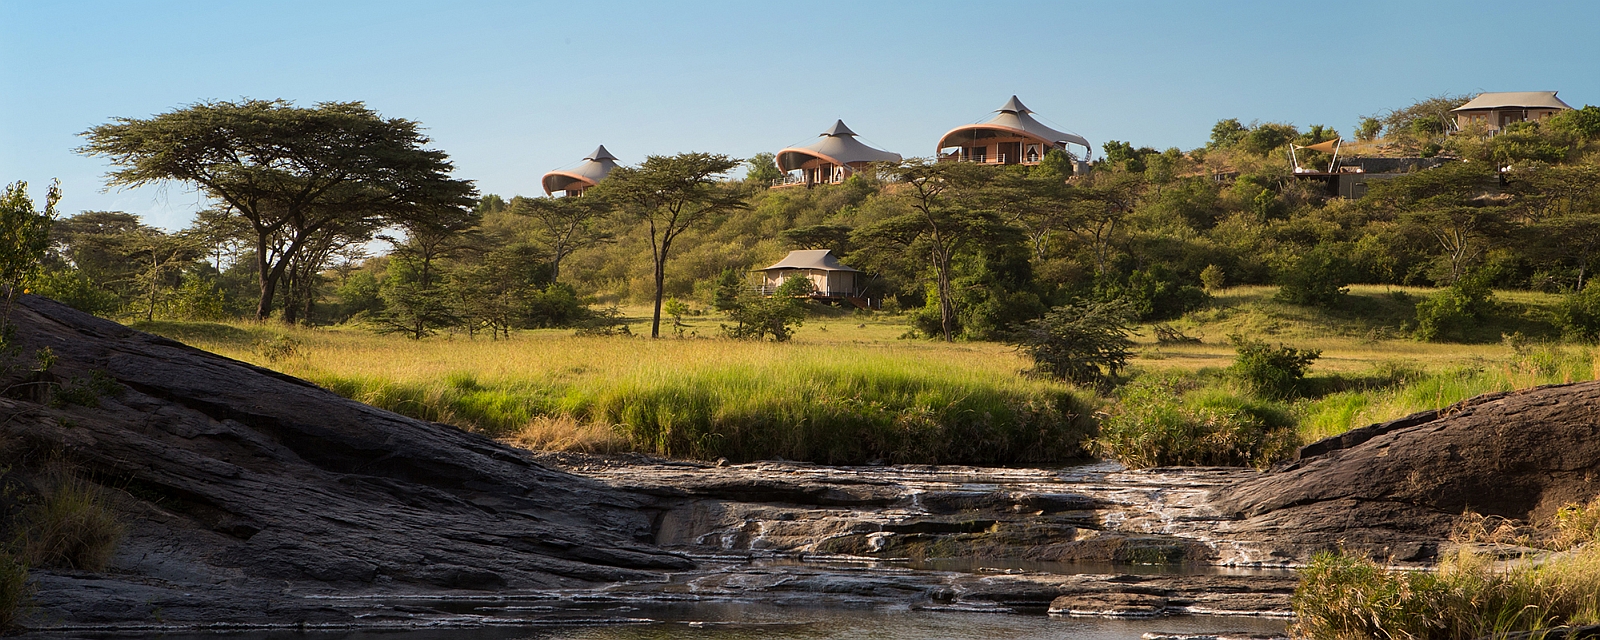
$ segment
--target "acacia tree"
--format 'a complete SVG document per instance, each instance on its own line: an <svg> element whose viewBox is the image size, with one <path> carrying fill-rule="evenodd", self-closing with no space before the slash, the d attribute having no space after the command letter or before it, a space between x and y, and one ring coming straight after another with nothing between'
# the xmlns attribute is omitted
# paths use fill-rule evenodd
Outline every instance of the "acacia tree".
<svg viewBox="0 0 1600 640"><path fill-rule="evenodd" d="M1497 178L1493 168L1481 163L1449 163L1437 168L1400 177L1374 185L1366 196L1372 204L1396 212L1402 227L1432 239L1443 252L1450 271L1449 282L1454 283L1461 279L1472 262L1482 255L1491 240L1504 236L1507 229L1507 207L1488 191Z"/></svg>
<svg viewBox="0 0 1600 640"><path fill-rule="evenodd" d="M259 294L256 317L263 320L271 314L276 290L294 258L314 235L327 228L364 220L385 222L454 206L471 206L475 190L470 182L448 177L453 167L444 152L423 148L429 141L415 121L383 118L360 102L323 102L312 108L297 107L284 100L247 100L239 102L204 102L146 119L121 118L83 133L88 141L78 152L108 158L115 169L108 174L108 185L130 187L173 181L194 185L229 211L248 221L255 235ZM275 236L287 238L280 251L270 251Z"/></svg>
<svg viewBox="0 0 1600 640"><path fill-rule="evenodd" d="M550 253L550 281L559 281L561 263L565 257L580 249L610 241L613 236L598 227L607 217L607 208L601 199L578 196L558 198L514 198L510 208L512 213L528 218L536 224L539 232L532 239Z"/></svg>
<svg viewBox="0 0 1600 640"><path fill-rule="evenodd" d="M655 289L651 336L658 337L664 296L665 268L675 240L687 231L706 222L714 215L747 207L744 195L731 185L719 184L718 179L742 161L731 156L695 152L668 156L649 156L639 167L618 167L583 197L597 197L618 208L627 217L648 227L652 251Z"/></svg>
<svg viewBox="0 0 1600 640"><path fill-rule="evenodd" d="M891 196L900 202L900 212L856 231L853 238L857 243L883 250L902 248L914 253L925 253L936 277L941 320L941 338L946 341L952 340L956 315L952 285L952 262L959 253L970 245L994 239L1014 230L1003 222L996 212L983 206L988 203L984 189L990 186L996 176L996 168L970 163L935 162L917 157L885 169L901 187Z"/></svg>

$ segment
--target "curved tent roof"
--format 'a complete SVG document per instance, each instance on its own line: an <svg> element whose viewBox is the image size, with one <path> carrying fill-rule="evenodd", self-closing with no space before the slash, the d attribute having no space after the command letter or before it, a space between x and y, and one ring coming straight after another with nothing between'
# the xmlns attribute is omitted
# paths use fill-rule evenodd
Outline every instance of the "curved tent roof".
<svg viewBox="0 0 1600 640"><path fill-rule="evenodd" d="M775 161L779 169L785 172L800 168L802 164L814 158L819 158L837 165L868 162L898 162L903 158L898 154L877 149L855 140L857 134L851 130L839 119L823 133L817 140L807 145L785 148L776 154Z"/></svg>
<svg viewBox="0 0 1600 640"><path fill-rule="evenodd" d="M822 249L818 250L793 250L784 258L778 262L757 271L767 271L788 269L859 272L859 270L843 265L836 257L831 254L831 250Z"/></svg>
<svg viewBox="0 0 1600 640"><path fill-rule="evenodd" d="M1557 91L1538 91L1536 92L1505 92L1483 93L1461 106L1451 111L1455 112L1482 109L1517 108L1545 108L1569 110L1573 107L1556 97Z"/></svg>
<svg viewBox="0 0 1600 640"><path fill-rule="evenodd" d="M1087 148L1092 148L1089 142L1081 136L1056 130L1039 122L1030 116L1032 112L1014 94L1007 103L996 111L995 115L987 120L979 123L957 127L946 133L939 141L938 149L957 146L974 141L977 131L987 129L999 129L1018 133L1054 144L1074 144Z"/></svg>
<svg viewBox="0 0 1600 640"><path fill-rule="evenodd" d="M567 191L577 184L581 189L593 186L606 177L617 165L616 158L601 144L596 150L584 158L583 162L573 169L552 171L543 176L542 185L547 195L552 194L557 191Z"/></svg>

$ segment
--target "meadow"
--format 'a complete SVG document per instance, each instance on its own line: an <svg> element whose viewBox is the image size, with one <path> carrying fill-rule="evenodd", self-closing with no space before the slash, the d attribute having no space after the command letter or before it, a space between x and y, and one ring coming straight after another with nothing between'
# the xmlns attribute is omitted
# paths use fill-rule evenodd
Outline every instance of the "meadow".
<svg viewBox="0 0 1600 640"><path fill-rule="evenodd" d="M1271 464L1305 442L1420 410L1439 408L1482 393L1596 378L1599 366L1590 347L1561 343L1545 318L1557 295L1500 291L1498 314L1482 323L1480 341L1470 344L1423 343L1406 337L1406 323L1426 289L1357 285L1339 310L1323 311L1272 301L1275 287L1238 287L1219 293L1210 305L1167 326L1197 341L1159 341L1154 326L1142 326L1125 386L1105 395L1028 375L1029 361L1009 345L983 342L944 343L906 336L906 321L900 316L832 313L809 320L787 344L717 338L719 315L690 315L663 340L643 339L647 309L628 309L633 336L577 336L566 330L521 331L499 340L455 334L415 341L344 326L314 329L252 324L153 322L134 325L218 353L308 379L345 396L419 418L457 425L530 448L601 452L640 451L675 457L741 460L780 458L830 463L1052 464L1099 454L1134 464ZM1298 396L1255 398L1224 374L1236 353L1227 336L1236 334L1322 352ZM1093 439L1101 421L1120 419L1143 428L1129 440Z"/></svg>

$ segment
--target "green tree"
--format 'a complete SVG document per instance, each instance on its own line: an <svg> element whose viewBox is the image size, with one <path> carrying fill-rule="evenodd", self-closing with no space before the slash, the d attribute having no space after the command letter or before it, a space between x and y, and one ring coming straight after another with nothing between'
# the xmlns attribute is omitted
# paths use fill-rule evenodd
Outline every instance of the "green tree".
<svg viewBox="0 0 1600 640"><path fill-rule="evenodd" d="M746 180L752 183L764 186L769 185L775 180L783 176L783 172L776 166L774 153L762 152L754 155L746 161L748 167Z"/></svg>
<svg viewBox="0 0 1600 640"><path fill-rule="evenodd" d="M256 317L263 320L271 314L277 289L292 261L314 234L326 228L356 220L396 221L454 207L472 207L476 193L470 182L449 178L452 166L444 152L422 148L428 141L415 121L383 118L359 102L325 102L313 108L296 107L286 101L248 100L240 102L204 102L146 119L122 118L87 131L83 154L107 157L116 168L107 175L109 186L131 187L173 181L192 184L222 204L222 208L247 220L256 236L255 258L260 286ZM288 238L280 247L272 247L275 235Z"/></svg>
<svg viewBox="0 0 1600 640"><path fill-rule="evenodd" d="M1240 142L1249 131L1238 119L1231 118L1218 121L1213 127L1206 148L1213 149L1230 148Z"/></svg>
<svg viewBox="0 0 1600 640"><path fill-rule="evenodd" d="M1098 301L1057 306L1041 317L1028 321L1008 340L1033 359L1035 373L1071 381L1077 384L1102 386L1119 375L1131 356L1134 312L1128 303L1121 301Z"/></svg>
<svg viewBox="0 0 1600 640"><path fill-rule="evenodd" d="M771 296L764 296L747 289L741 296L736 306L728 311L729 318L737 324L731 327L724 325L723 330L731 338L760 340L767 336L778 342L784 342L791 338L796 327L802 324L806 314L804 304L805 300L814 290L814 283L806 276L792 276L784 280Z"/></svg>
<svg viewBox="0 0 1600 640"><path fill-rule="evenodd" d="M1352 269L1343 247L1319 245L1310 250L1288 259L1279 271L1278 278L1279 290L1275 296L1276 300L1293 304L1331 309L1339 305L1345 298L1351 278Z"/></svg>
<svg viewBox="0 0 1600 640"><path fill-rule="evenodd" d="M718 179L740 163L738 159L719 154L686 153L673 156L649 156L639 167L619 167L584 197L597 197L620 209L623 215L647 228L652 251L654 289L651 337L659 339L662 306L665 292L666 268L674 243L682 234L707 222L715 215L747 207L743 194L729 185L719 184Z"/></svg>
<svg viewBox="0 0 1600 640"><path fill-rule="evenodd" d="M886 169L903 188L889 195L897 205L889 216L857 231L853 237L856 243L880 251L905 250L926 255L935 275L940 315L940 336L945 341L952 341L956 322L955 296L952 286L954 259L958 253L975 244L994 241L1016 232L991 209L984 207L984 190L996 177L996 168L972 163L935 162L925 159L912 159Z"/></svg>
<svg viewBox="0 0 1600 640"><path fill-rule="evenodd" d="M42 261L50 242L50 227L56 216L55 206L60 198L59 184L54 182L47 188L44 209L39 211L27 192L27 182L19 181L6 186L0 197L0 331L9 330L9 318L14 301L40 273ZM6 337L0 334L0 342Z"/></svg>
<svg viewBox="0 0 1600 640"><path fill-rule="evenodd" d="M600 199L578 196L557 198L514 198L510 211L534 222L538 231L530 238L548 252L550 259L550 281L559 282L563 260L575 251L610 241L615 237L600 226L607 218L608 210Z"/></svg>
<svg viewBox="0 0 1600 640"><path fill-rule="evenodd" d="M1491 243L1506 236L1508 230L1507 207L1490 196L1490 188L1496 181L1494 169L1482 163L1448 163L1442 166L1375 184L1365 198L1368 202L1396 213L1403 227L1432 239L1440 249L1448 269L1447 282L1456 282L1483 254Z"/></svg>
<svg viewBox="0 0 1600 640"><path fill-rule="evenodd" d="M1376 118L1370 117L1364 117L1356 127L1356 136L1358 140L1365 141L1370 141L1376 139L1383 129L1383 123Z"/></svg>

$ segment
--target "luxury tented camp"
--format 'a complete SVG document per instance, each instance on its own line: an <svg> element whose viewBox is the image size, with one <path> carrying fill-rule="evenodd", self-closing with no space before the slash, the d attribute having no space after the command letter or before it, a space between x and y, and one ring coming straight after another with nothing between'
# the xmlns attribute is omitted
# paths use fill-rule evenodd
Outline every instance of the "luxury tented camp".
<svg viewBox="0 0 1600 640"><path fill-rule="evenodd" d="M1480 125L1490 132L1498 132L1511 123L1534 120L1542 120L1562 111L1574 109L1558 98L1555 91L1537 91L1533 92L1504 92L1482 93L1465 104L1453 110L1458 130L1473 125Z"/></svg>
<svg viewBox="0 0 1600 640"><path fill-rule="evenodd" d="M572 169L551 171L542 177L542 186L547 195L553 195L557 192L563 192L568 196L577 196L603 179L617 166L617 159L602 144L578 165Z"/></svg>
<svg viewBox="0 0 1600 640"><path fill-rule="evenodd" d="M1031 116L1032 112L1015 95L992 116L983 122L953 128L941 137L936 150L941 161L956 161L992 164L1037 164L1051 148L1062 149L1080 160L1087 160L1092 153L1090 143L1081 136L1056 130L1041 123ZM1068 144L1082 147L1084 155L1080 156L1068 149Z"/></svg>
<svg viewBox="0 0 1600 640"><path fill-rule="evenodd" d="M857 134L847 127L841 119L821 134L815 142L801 146L785 148L776 154L775 163L785 175L776 182L774 186L789 186L804 185L808 187L818 184L837 184L874 162L900 162L902 155L874 148L856 140Z"/></svg>
<svg viewBox="0 0 1600 640"><path fill-rule="evenodd" d="M862 296L862 284L859 280L860 271L843 264L826 249L792 251L783 259L765 268L756 271L764 275L759 290L764 295L770 295L790 277L808 277L812 282L814 291L811 297L826 300L848 301L858 306L865 306L866 302Z"/></svg>

